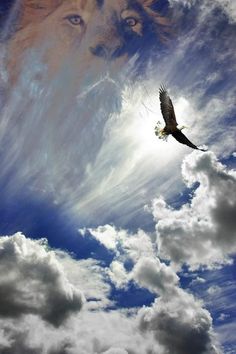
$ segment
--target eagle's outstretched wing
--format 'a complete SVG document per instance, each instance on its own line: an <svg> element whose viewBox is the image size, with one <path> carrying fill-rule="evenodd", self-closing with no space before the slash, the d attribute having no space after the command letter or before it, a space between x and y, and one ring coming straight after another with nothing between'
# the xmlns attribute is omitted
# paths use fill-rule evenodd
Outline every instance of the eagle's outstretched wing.
<svg viewBox="0 0 236 354"><path fill-rule="evenodd" d="M177 141L190 147L194 149L200 150L203 151L207 151L203 149L198 148L196 145L195 145L183 134L181 130L177 129L173 134L172 132L172 135Z"/></svg>
<svg viewBox="0 0 236 354"><path fill-rule="evenodd" d="M173 128L177 127L178 124L176 120L174 109L172 102L169 96L167 91L164 86L161 86L159 90L159 94L161 110L163 117L167 127L169 127L168 126Z"/></svg>

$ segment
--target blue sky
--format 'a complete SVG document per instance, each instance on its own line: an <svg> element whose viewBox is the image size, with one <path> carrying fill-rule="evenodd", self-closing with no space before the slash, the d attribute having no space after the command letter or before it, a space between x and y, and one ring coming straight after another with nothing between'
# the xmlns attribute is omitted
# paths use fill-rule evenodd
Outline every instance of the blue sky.
<svg viewBox="0 0 236 354"><path fill-rule="evenodd" d="M7 95L8 80L3 66L7 49L7 42L2 42L1 53L2 122L0 127L1 187L0 220L0 299L0 352L15 354L27 353L106 354L149 353L155 354L220 353L231 354L235 352L236 309L234 303L236 270L235 263L236 244L235 205L236 185L235 162L235 78L236 60L233 42L236 33L236 7L228 1L203 1L161 0L152 5L152 10L171 17L176 34L166 49L159 43L150 49L154 34L148 32L140 50L120 67L94 63L88 69L86 61L80 63L81 82L77 85L75 57L68 58L58 73L50 80L37 80L35 75L42 75L48 70L37 47L28 51L18 80ZM158 88L164 82L172 98L179 123L187 126L186 133L197 145L206 145L209 151L204 154L181 145L169 137L167 142L157 139L153 132L157 121L162 121L159 105ZM0 6L4 36L9 29L8 1ZM87 44L88 39L82 43L78 53L83 57Z"/></svg>

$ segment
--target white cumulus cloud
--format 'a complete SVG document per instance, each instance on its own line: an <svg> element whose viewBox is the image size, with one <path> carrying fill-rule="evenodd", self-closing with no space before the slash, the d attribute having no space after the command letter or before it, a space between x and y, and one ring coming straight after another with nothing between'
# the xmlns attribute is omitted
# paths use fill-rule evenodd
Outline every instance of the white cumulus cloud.
<svg viewBox="0 0 236 354"><path fill-rule="evenodd" d="M152 210L154 217L157 222L156 228L158 239L159 253L160 257L171 260L174 264L180 265L184 263L188 264L192 269L197 268L202 265L212 266L229 262L230 260L229 256L236 251L236 221L235 217L236 207L236 174L234 170L229 170L217 160L214 154L210 152L202 154L195 152L185 158L182 167L183 178L187 186L190 187L197 183L199 184L189 201L185 203L178 209L174 209L166 204L162 198L153 199Z"/></svg>
<svg viewBox="0 0 236 354"><path fill-rule="evenodd" d="M67 280L62 267L56 258L54 252L48 251L42 241L32 241L19 233L11 237L0 237L0 244L0 316L8 318L17 318L29 313L38 315L43 319L56 326L60 325L67 319L69 315L75 312L80 311L83 303L83 294Z"/></svg>
<svg viewBox="0 0 236 354"><path fill-rule="evenodd" d="M166 350L165 353L180 354L206 354L221 353L214 345L212 341L212 321L209 313L207 310L203 309L201 303L195 300L192 295L185 292L181 289L176 289L176 293L170 298L160 297L162 298L157 299L151 308L143 308L140 312L140 326L143 331L152 331L157 341L164 346Z"/></svg>

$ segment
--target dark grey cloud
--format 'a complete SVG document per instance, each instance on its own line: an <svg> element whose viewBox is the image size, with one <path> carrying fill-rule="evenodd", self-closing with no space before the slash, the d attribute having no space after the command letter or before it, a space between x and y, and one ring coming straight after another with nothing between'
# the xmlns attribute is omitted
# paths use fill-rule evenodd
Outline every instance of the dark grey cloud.
<svg viewBox="0 0 236 354"><path fill-rule="evenodd" d="M47 250L46 245L40 244L40 241L36 242L25 238L22 234L17 234L11 237L1 237L0 243L0 316L8 318L16 318L26 314L36 314L46 321L55 326L59 326L67 319L70 314L80 311L83 301L83 297L80 291L70 284L65 275L61 266L52 251Z"/></svg>
<svg viewBox="0 0 236 354"><path fill-rule="evenodd" d="M178 288L170 300L165 297L156 300L152 308L147 308L140 311L140 327L143 332L152 331L156 339L164 348L164 353L179 354L206 354L221 353L213 344L212 331L212 322L211 317L208 311L202 308L201 303L194 299L193 296Z"/></svg>
<svg viewBox="0 0 236 354"><path fill-rule="evenodd" d="M72 343L68 341L64 341L63 343L60 343L56 346L51 349L48 354L68 354L72 353L73 351L73 345ZM72 352L71 351L72 349Z"/></svg>
<svg viewBox="0 0 236 354"><path fill-rule="evenodd" d="M20 334L18 333L15 338L11 338L12 341L10 346L9 347L1 348L0 346L0 350L1 354L42 354L42 348L30 348L28 344L26 343L25 338L26 333Z"/></svg>

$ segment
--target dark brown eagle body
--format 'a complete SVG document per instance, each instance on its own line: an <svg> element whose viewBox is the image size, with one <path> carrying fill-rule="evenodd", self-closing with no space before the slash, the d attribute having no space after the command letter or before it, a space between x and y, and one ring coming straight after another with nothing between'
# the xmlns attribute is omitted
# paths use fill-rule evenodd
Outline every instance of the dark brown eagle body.
<svg viewBox="0 0 236 354"><path fill-rule="evenodd" d="M165 87L161 86L159 90L159 94L161 110L165 123L165 127L164 128L161 132L161 134L165 136L172 135L177 141L190 147L198 150L205 151L207 150L201 149L200 149L195 145L182 133L181 129L177 127L178 125L175 114L173 105L171 100Z"/></svg>

